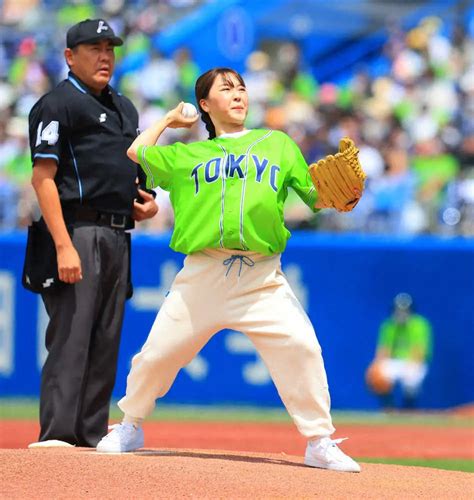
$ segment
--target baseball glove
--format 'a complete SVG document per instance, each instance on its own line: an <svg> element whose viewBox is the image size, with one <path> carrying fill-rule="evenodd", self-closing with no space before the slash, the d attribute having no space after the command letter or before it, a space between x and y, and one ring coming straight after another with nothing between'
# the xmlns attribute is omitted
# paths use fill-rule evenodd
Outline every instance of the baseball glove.
<svg viewBox="0 0 474 500"><path fill-rule="evenodd" d="M380 364L376 361L375 361L370 364L367 370L365 375L366 383L370 390L379 395L384 395L390 393L392 389L392 384L389 379L387 379L380 368Z"/></svg>
<svg viewBox="0 0 474 500"><path fill-rule="evenodd" d="M345 137L340 140L338 153L334 155L329 155L315 163L311 164L309 168L310 173L313 184L317 190L321 207L327 208L334 208L341 212L347 212L352 210L356 206L362 195L366 176L360 164L358 157L359 150L355 146L354 142L349 137Z"/></svg>

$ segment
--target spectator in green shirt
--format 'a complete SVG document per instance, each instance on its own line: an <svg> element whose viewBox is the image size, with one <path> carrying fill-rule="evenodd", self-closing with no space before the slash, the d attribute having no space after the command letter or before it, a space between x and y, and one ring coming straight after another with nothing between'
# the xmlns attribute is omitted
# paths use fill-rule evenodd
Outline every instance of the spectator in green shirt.
<svg viewBox="0 0 474 500"><path fill-rule="evenodd" d="M368 385L381 396L382 404L387 407L393 405L394 390L397 384L401 385L403 396L403 408L414 408L427 372L432 353L432 329L428 320L422 316L413 312L413 302L411 296L406 293L399 293L394 299L393 314L380 325L375 359L369 369L368 376Z"/></svg>

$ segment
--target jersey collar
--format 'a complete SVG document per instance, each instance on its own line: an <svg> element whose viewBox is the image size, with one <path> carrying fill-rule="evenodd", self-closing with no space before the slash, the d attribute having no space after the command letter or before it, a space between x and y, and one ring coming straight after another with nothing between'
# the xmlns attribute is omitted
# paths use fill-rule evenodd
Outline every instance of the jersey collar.
<svg viewBox="0 0 474 500"><path fill-rule="evenodd" d="M67 80L73 85L76 89L85 94L91 94L91 93L87 86L71 71L69 71ZM111 87L108 85L105 87L110 94L111 92Z"/></svg>

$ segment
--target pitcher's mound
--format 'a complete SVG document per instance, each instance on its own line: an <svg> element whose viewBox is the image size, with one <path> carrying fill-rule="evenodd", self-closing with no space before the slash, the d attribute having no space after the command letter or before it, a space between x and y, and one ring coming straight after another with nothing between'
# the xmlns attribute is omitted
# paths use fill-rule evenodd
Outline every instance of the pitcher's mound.
<svg viewBox="0 0 474 500"><path fill-rule="evenodd" d="M39 499L101 498L108 499L205 498L209 499L312 498L360 498L369 499L392 498L470 498L474 489L474 474L417 467L369 464L362 464L362 473L343 473L310 468L303 465L303 458L282 454L269 454L228 451L171 449L146 449L130 454L99 454L86 448L38 448L27 450L0 450L1 473L0 488L3 498L16 499L32 498Z"/></svg>

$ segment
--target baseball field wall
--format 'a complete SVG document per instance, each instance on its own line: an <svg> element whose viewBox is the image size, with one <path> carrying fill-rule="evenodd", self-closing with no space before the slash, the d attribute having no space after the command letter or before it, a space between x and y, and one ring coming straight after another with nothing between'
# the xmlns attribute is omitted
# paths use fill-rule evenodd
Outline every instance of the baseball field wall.
<svg viewBox="0 0 474 500"><path fill-rule="evenodd" d="M378 327L390 312L393 296L402 291L410 293L414 299L415 310L429 319L433 327L434 340L433 357L420 400L422 408L446 408L474 401L474 240L421 237L405 239L377 236L294 233L282 259L282 266L295 292L315 326L322 349L329 380L333 409L376 409L379 402L366 390L364 372L374 353ZM44 335L47 318L40 297L21 288L21 275L26 237L24 233L0 235L0 396L38 396L40 370L45 358ZM280 406L280 400L267 371L250 342L239 332L226 330L218 333L189 365L183 368L165 400L170 403L235 404ZM131 357L139 350L181 264L184 257L169 250L169 236L157 237L137 234L133 240L132 268L134 295L127 303L114 397L123 395ZM298 379L298 367L294 366L294 378Z"/></svg>

